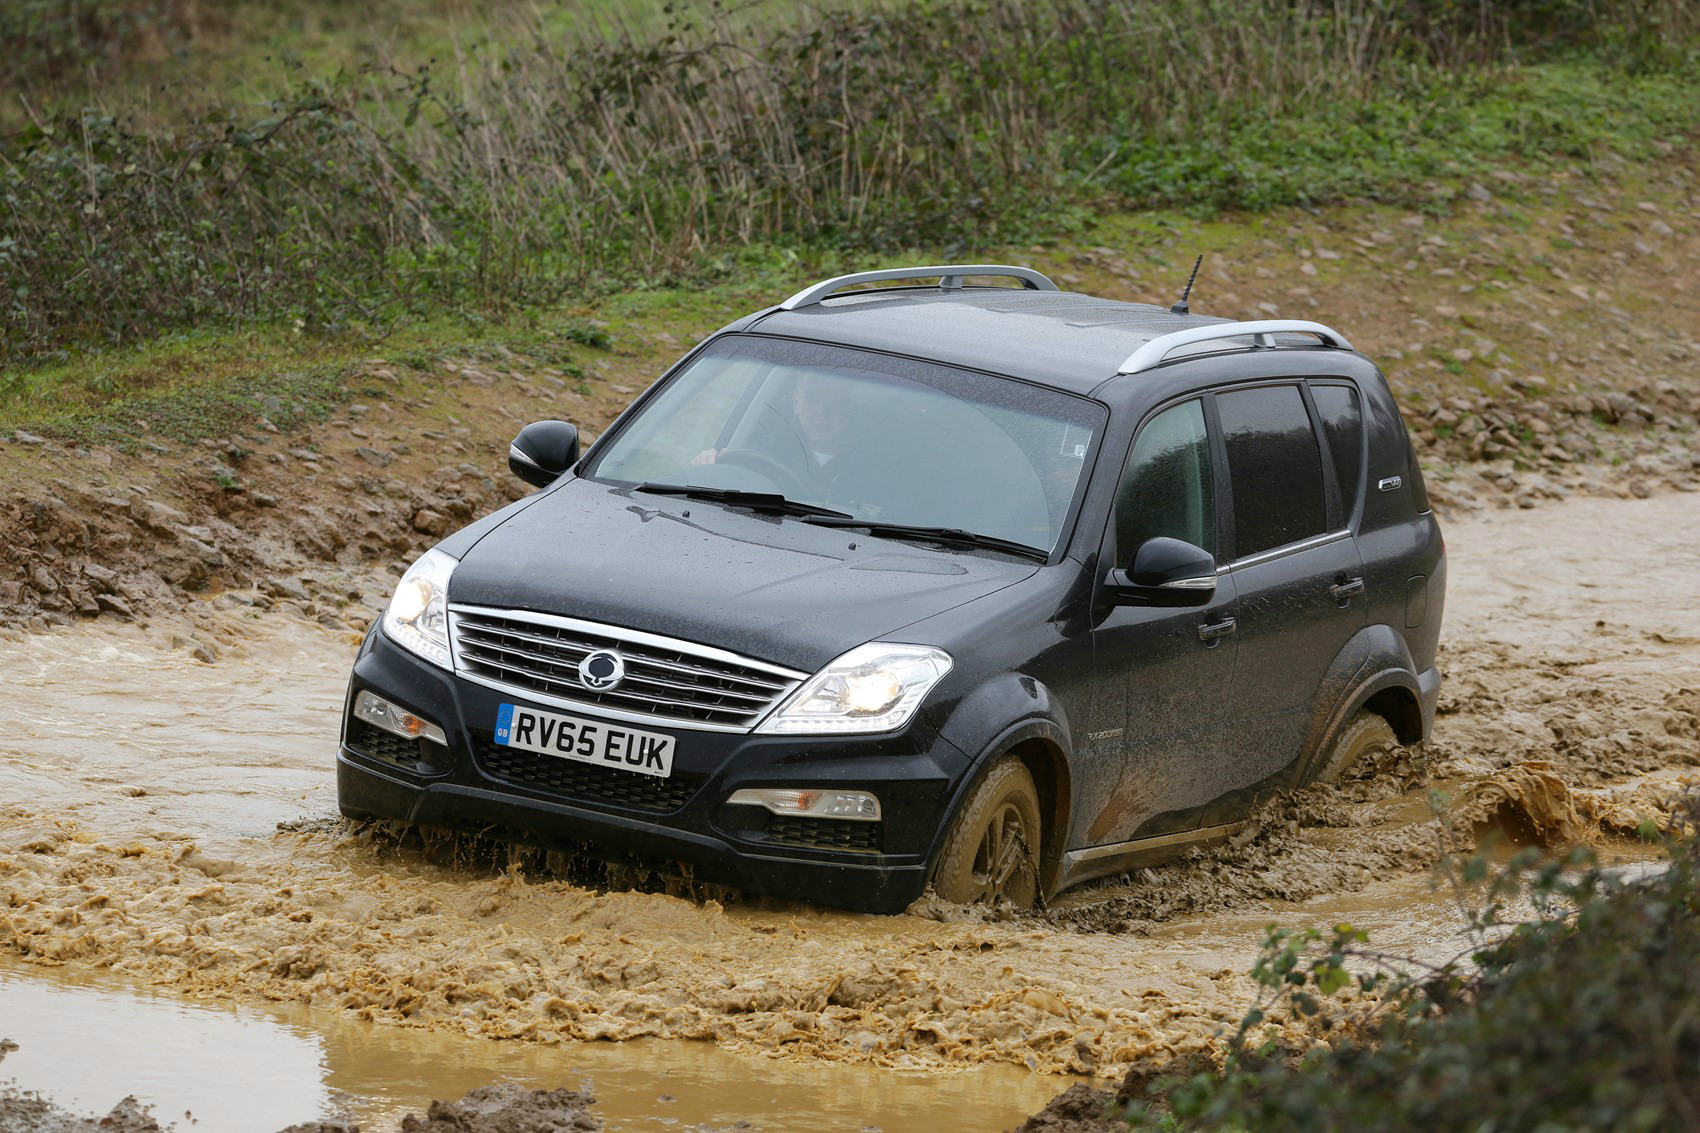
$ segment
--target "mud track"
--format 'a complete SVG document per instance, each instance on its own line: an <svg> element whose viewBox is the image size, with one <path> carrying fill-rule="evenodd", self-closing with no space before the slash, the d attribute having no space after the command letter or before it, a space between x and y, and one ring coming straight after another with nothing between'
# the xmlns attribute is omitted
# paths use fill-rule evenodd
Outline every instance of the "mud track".
<svg viewBox="0 0 1700 1133"><path fill-rule="evenodd" d="M653 1036L711 1040L738 1051L926 1070L1000 1061L1043 1071L1111 1075L1176 1052L1203 1050L1250 999L1247 969L1263 924L1358 920L1380 944L1451 955L1457 941L1443 902L1426 893L1425 871L1445 845L1490 822L1551 843L1580 836L1618 853L1622 835L1700 780L1700 495L1667 494L1643 500L1582 499L1448 522L1451 579L1437 740L1345 786L1314 789L1271 805L1238 844L1067 895L1044 914L1002 921L923 902L910 915L878 919L777 903L710 900L579 884L552 874L538 855L480 856L488 847L394 839L335 819L332 759L349 637L260 609L222 612L233 645L217 664L200 664L162 645L160 628L101 624L0 642L11 723L0 744L0 949L31 964L94 966L195 997L311 1004L379 1022L540 1043ZM1427 800L1437 786L1460 808L1451 823L1434 818Z"/></svg>

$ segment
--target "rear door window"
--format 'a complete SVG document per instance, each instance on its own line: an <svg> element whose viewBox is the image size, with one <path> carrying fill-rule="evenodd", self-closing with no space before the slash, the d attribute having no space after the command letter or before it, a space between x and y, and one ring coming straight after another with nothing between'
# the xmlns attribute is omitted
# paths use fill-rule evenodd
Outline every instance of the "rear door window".
<svg viewBox="0 0 1700 1133"><path fill-rule="evenodd" d="M1158 536L1180 539L1214 554L1216 549L1215 485L1208 437L1201 401L1194 399L1162 411L1145 424L1135 442L1116 497L1116 552L1124 566L1141 543Z"/></svg>
<svg viewBox="0 0 1700 1133"><path fill-rule="evenodd" d="M1352 386L1312 383L1311 392L1328 446L1340 492L1342 515L1348 519L1354 514L1359 494L1362 467L1363 431L1357 391Z"/></svg>
<svg viewBox="0 0 1700 1133"><path fill-rule="evenodd" d="M1236 556L1242 558L1327 532L1327 501L1320 446L1298 384L1282 384L1224 391L1215 397L1227 459L1232 498Z"/></svg>

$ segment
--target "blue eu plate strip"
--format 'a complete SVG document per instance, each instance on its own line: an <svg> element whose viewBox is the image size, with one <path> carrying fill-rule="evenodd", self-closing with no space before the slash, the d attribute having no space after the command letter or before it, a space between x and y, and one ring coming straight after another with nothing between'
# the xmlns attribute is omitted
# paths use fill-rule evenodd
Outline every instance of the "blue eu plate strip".
<svg viewBox="0 0 1700 1133"><path fill-rule="evenodd" d="M500 706L497 718L494 736L495 742L508 746L513 716L515 709L514 705L505 703Z"/></svg>

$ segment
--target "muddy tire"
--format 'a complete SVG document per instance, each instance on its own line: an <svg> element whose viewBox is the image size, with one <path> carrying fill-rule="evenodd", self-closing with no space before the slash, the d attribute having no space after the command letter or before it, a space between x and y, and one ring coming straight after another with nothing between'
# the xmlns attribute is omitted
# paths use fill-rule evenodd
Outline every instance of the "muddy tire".
<svg viewBox="0 0 1700 1133"><path fill-rule="evenodd" d="M950 828L932 877L933 890L943 899L957 903L1010 904L1022 909L1030 908L1038 898L1038 849L1042 829L1037 789L1027 768L1015 756L1005 756L974 786Z"/></svg>
<svg viewBox="0 0 1700 1133"><path fill-rule="evenodd" d="M1400 745L1391 727L1383 717L1370 712L1360 712L1339 734L1318 772L1313 778L1312 782L1334 782L1357 770L1372 766L1376 758Z"/></svg>

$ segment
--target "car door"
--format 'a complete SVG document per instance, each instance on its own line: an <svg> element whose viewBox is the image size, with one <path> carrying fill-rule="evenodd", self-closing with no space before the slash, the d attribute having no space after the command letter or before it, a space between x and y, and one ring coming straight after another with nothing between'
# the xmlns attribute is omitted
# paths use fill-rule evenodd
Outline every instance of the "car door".
<svg viewBox="0 0 1700 1133"><path fill-rule="evenodd" d="M1185 812L1213 798L1211 768L1220 760L1223 732L1220 699L1234 671L1236 645L1232 632L1235 603L1233 580L1218 571L1218 589L1205 604L1179 608L1126 605L1108 606L1094 631L1094 664L1098 675L1089 757L1078 761L1091 780L1080 793L1070 847L1104 846L1187 828ZM1202 398L1194 397L1161 410L1144 423L1133 442L1119 482L1101 560L1106 570L1127 565L1139 544L1158 535L1181 539L1215 554L1220 540L1218 476Z"/></svg>
<svg viewBox="0 0 1700 1133"><path fill-rule="evenodd" d="M1229 718L1223 742L1220 806L1224 820L1260 789L1281 786L1302 753L1324 678L1341 649L1366 623L1362 564L1337 483L1336 466L1319 428L1311 394L1303 383L1287 381L1218 390L1211 399L1227 474L1233 557L1227 568L1239 599L1236 620L1236 669L1223 704Z"/></svg>

